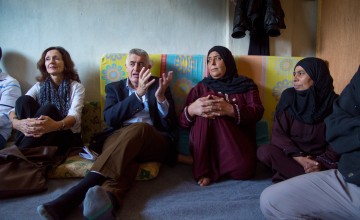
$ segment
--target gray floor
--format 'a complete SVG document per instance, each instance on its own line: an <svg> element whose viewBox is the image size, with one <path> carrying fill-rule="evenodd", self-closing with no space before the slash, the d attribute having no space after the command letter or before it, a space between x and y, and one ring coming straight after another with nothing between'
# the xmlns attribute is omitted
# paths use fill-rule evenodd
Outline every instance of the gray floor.
<svg viewBox="0 0 360 220"><path fill-rule="evenodd" d="M192 177L190 166L180 164L172 168L163 166L157 178L153 180L141 182L136 182L131 190L127 195L125 199L125 203L118 212L119 219L135 220L150 219L240 219L264 219L259 208L259 196L263 189L271 184L269 171L265 169L262 165L258 165L258 174L254 179L245 181L226 180L206 187L201 187L196 184ZM4 220L41 219L36 212L36 207L40 204L52 200L79 181L79 179L63 179L59 180L49 180L48 184L49 188L47 192L31 196L0 200L0 219ZM70 215L68 219L82 219L81 206Z"/></svg>

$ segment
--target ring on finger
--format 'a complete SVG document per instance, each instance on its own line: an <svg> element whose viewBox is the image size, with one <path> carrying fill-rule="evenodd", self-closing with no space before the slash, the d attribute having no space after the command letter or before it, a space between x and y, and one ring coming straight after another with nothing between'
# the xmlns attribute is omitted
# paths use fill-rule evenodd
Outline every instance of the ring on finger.
<svg viewBox="0 0 360 220"><path fill-rule="evenodd" d="M143 88L145 88L146 84L144 83L142 83L141 86Z"/></svg>

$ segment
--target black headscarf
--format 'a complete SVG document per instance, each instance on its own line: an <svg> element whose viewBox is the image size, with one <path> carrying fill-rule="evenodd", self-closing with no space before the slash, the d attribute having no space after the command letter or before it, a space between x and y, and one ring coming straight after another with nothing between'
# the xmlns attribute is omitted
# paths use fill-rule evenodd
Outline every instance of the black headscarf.
<svg viewBox="0 0 360 220"><path fill-rule="evenodd" d="M226 94L230 94L243 93L249 90L253 90L257 89L256 84L250 79L244 76L239 76L237 70L234 58L230 50L225 47L221 46L215 46L210 49L207 56L214 51L218 52L221 57L224 61L226 68L226 72L223 77L219 79L215 79L210 75L201 81L209 88L217 92L221 92Z"/></svg>
<svg viewBox="0 0 360 220"><path fill-rule="evenodd" d="M289 113L294 116L298 120L307 124L315 124L324 120L332 111L332 106L335 99L338 95L334 92L333 79L330 74L328 67L325 61L321 59L313 57L309 57L301 60L297 63L294 69L298 66L301 66L307 73L314 83L309 89L302 91L296 91L293 87L285 90L282 94L275 113L279 113L288 108Z"/></svg>

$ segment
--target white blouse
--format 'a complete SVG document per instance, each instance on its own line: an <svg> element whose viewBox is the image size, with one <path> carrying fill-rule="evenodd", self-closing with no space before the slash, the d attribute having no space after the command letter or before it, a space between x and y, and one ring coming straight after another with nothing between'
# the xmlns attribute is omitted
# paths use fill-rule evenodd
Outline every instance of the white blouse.
<svg viewBox="0 0 360 220"><path fill-rule="evenodd" d="M83 106L84 106L85 90L84 86L80 83L76 81L72 81L70 87L70 100L71 104L70 108L68 112L68 116L72 116L75 117L76 121L73 127L71 127L71 131L74 133L80 133L81 131L81 117ZM40 92L40 82L38 82L25 94L32 97L36 100L37 100L37 96Z"/></svg>

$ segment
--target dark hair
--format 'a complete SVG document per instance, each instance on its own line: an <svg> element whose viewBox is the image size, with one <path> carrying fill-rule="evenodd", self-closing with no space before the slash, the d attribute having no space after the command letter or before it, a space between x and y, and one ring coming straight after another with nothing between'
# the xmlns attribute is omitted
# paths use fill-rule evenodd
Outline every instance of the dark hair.
<svg viewBox="0 0 360 220"><path fill-rule="evenodd" d="M2 57L2 50L0 46L0 61Z"/></svg>
<svg viewBox="0 0 360 220"><path fill-rule="evenodd" d="M74 80L78 82L81 82L73 61L72 60L70 55L67 50L66 51L63 47L55 46L54 47L50 47L43 51L43 52L40 59L37 64L37 68L40 70L41 76L36 77L36 78L39 82L43 82L49 75L47 71L46 70L45 61L45 57L48 51L52 50L56 50L59 51L62 56L62 58L64 62L64 70L63 75L64 73L64 79L69 79Z"/></svg>

